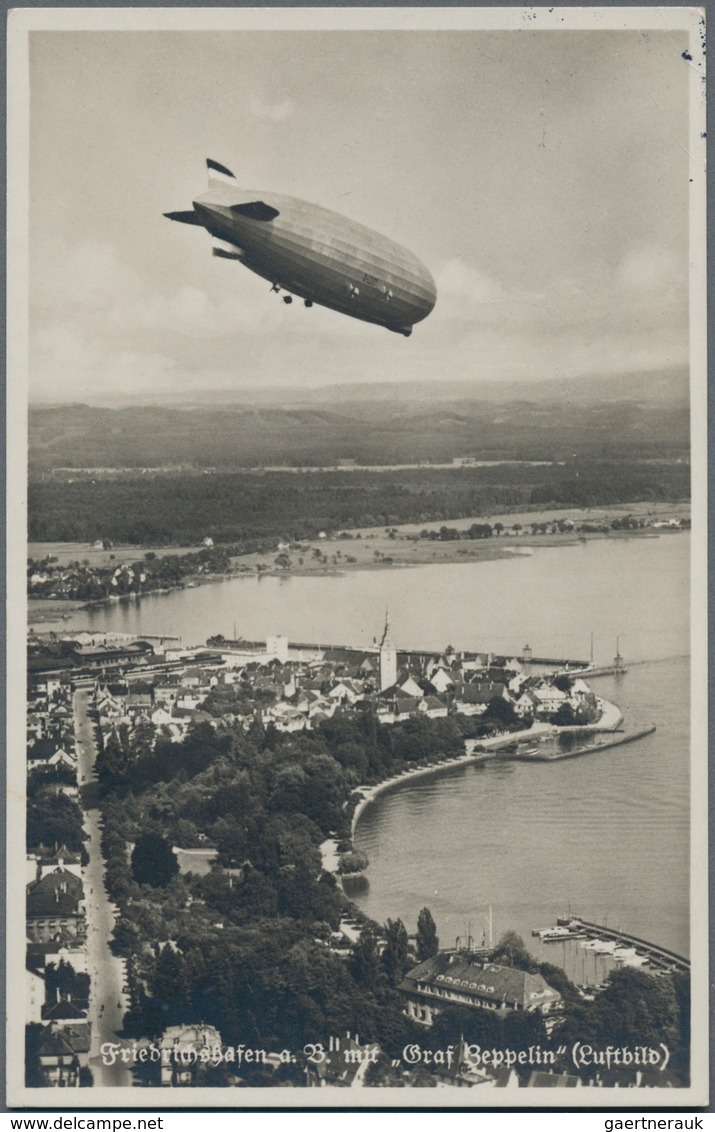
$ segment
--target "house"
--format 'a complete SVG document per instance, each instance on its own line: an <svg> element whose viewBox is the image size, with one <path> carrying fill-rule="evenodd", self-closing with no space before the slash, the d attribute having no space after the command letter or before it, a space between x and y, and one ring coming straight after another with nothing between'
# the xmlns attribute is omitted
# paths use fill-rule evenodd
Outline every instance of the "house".
<svg viewBox="0 0 715 1132"><path fill-rule="evenodd" d="M79 855L68 850L66 846L62 843L50 857L43 857L37 860L37 880L41 880L47 875L55 872L59 869L71 873L81 881L81 859Z"/></svg>
<svg viewBox="0 0 715 1132"><path fill-rule="evenodd" d="M444 951L418 965L407 973L399 988L405 1000L405 1014L410 1018L427 1026L431 1026L436 1015L447 1005L457 1005L482 1009L491 1009L506 1013L515 1011L538 1012L545 1015L561 1008L562 1000L560 993L552 988L540 974L532 974L516 968L485 962L468 952Z"/></svg>
<svg viewBox="0 0 715 1132"><path fill-rule="evenodd" d="M481 671L490 667L493 660L492 654L486 653L477 653L468 660L462 661L462 668L464 672L477 671Z"/></svg>
<svg viewBox="0 0 715 1132"><path fill-rule="evenodd" d="M126 700L127 710L144 711L149 710L153 708L155 700L155 689L152 683L137 682L129 685Z"/></svg>
<svg viewBox="0 0 715 1132"><path fill-rule="evenodd" d="M45 1001L45 979L42 973L26 964L26 1023L40 1023L42 1019L42 1012Z"/></svg>
<svg viewBox="0 0 715 1132"><path fill-rule="evenodd" d="M88 973L88 961L86 951L78 945L78 941L68 936L66 940L61 939L35 943L30 941L27 945L27 963L30 968L40 973L44 971L47 965L52 964L58 965L62 961L70 964L77 973Z"/></svg>
<svg viewBox="0 0 715 1132"><path fill-rule="evenodd" d="M589 686L582 678L575 678L570 689L570 695L572 700L584 701L593 695Z"/></svg>
<svg viewBox="0 0 715 1132"><path fill-rule="evenodd" d="M534 694L530 691L524 691L515 701L513 705L515 711L519 717L523 719L528 716L534 716L541 706L540 702Z"/></svg>
<svg viewBox="0 0 715 1132"><path fill-rule="evenodd" d="M59 1028L53 1024L47 1027L38 1044L38 1056L40 1071L45 1085L52 1087L78 1087L80 1083L80 1069L88 1066L91 1037L91 1028L89 1024L84 1024Z"/></svg>
<svg viewBox="0 0 715 1132"><path fill-rule="evenodd" d="M86 924L82 881L71 872L62 868L57 869L27 886L26 907L27 933L32 942L44 942L62 937L84 938L86 934Z"/></svg>
<svg viewBox="0 0 715 1132"><path fill-rule="evenodd" d="M28 775L37 769L60 768L74 770L76 766L76 758L53 739L37 739L27 751L27 769Z"/></svg>
<svg viewBox="0 0 715 1132"><path fill-rule="evenodd" d="M442 667L438 667L431 672L428 677L429 681L436 692L442 694L454 687L454 679L449 674L446 669Z"/></svg>
<svg viewBox="0 0 715 1132"><path fill-rule="evenodd" d="M363 694L363 689L350 679L338 681L327 693L329 698L337 703L353 705Z"/></svg>
<svg viewBox="0 0 715 1132"><path fill-rule="evenodd" d="M472 683L461 685L456 693L455 703L458 711L462 714L471 715L483 715L489 704L495 697L510 702L510 698L503 684L489 683Z"/></svg>
<svg viewBox="0 0 715 1132"><path fill-rule="evenodd" d="M408 674L397 681L397 686L402 693L413 698L421 698L423 694L423 690L414 678Z"/></svg>
<svg viewBox="0 0 715 1132"><path fill-rule="evenodd" d="M273 721L277 730L285 732L291 732L306 729L308 720L306 716L288 707L283 711L279 711L278 707L273 710Z"/></svg>
<svg viewBox="0 0 715 1132"><path fill-rule="evenodd" d="M83 646L79 645L71 650L69 656L70 662L81 667L94 669L115 668L131 663L136 664L147 663L149 656L153 654L153 648L148 642L139 641L123 646Z"/></svg>
<svg viewBox="0 0 715 1132"><path fill-rule="evenodd" d="M554 685L548 684L542 684L533 689L533 695L539 703L539 714L549 715L558 711L563 705L569 697L566 693L562 691Z"/></svg>
<svg viewBox="0 0 715 1132"><path fill-rule="evenodd" d="M194 1087L201 1084L201 1079L209 1066L220 1064L223 1054L221 1035L213 1026L201 1023L172 1026L165 1031L161 1041L161 1087Z"/></svg>
<svg viewBox="0 0 715 1132"><path fill-rule="evenodd" d="M72 1027L86 1023L88 1014L88 1005L86 1001L82 1003L72 1000L71 995L59 997L57 1001L45 1004L42 1009L42 1022L52 1022L58 1028Z"/></svg>
<svg viewBox="0 0 715 1132"><path fill-rule="evenodd" d="M152 723L156 728L160 728L164 726L170 726L174 720L172 714L164 707L157 707L151 714L149 717Z"/></svg>
<svg viewBox="0 0 715 1132"><path fill-rule="evenodd" d="M427 696L419 702L418 707L419 712L425 715L429 718L445 718L448 714L448 706L436 696Z"/></svg>

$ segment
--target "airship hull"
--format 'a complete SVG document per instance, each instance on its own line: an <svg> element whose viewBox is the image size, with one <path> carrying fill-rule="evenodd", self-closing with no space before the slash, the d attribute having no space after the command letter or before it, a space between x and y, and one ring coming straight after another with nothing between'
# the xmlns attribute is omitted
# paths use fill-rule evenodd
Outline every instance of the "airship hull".
<svg viewBox="0 0 715 1132"><path fill-rule="evenodd" d="M288 196L241 189L235 184L212 181L210 191L193 201L196 220L189 219L190 214L167 214L174 218L202 224L225 249L216 253L238 259L248 268L287 293L350 316L409 336L412 326L427 317L436 303L436 288L430 272L410 251L393 241L333 211Z"/></svg>

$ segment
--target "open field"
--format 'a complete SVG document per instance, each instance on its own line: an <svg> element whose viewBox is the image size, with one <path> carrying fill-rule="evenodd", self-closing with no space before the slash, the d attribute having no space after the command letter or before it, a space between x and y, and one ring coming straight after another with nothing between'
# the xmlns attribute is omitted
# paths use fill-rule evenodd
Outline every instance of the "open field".
<svg viewBox="0 0 715 1132"><path fill-rule="evenodd" d="M526 510L497 514L490 514L475 518L464 518L451 520L404 524L399 529L400 534L418 534L422 529L439 530L443 524L461 530L469 528L474 522L502 523L506 529L516 523L528 527L531 523L554 522L560 519L569 519L577 523L589 522L598 523L608 521L617 516L631 515L644 520L675 518L689 518L691 513L691 502L678 502L642 501L589 508L563 508L543 510Z"/></svg>
<svg viewBox="0 0 715 1132"><path fill-rule="evenodd" d="M345 531L353 538L331 537L300 542L301 549L288 551L291 566L276 569L275 554L259 553L232 558L233 566L247 572L253 572L259 565L277 573L319 574L354 569L380 569L437 563L486 561L528 553L530 547L569 545L581 538L642 537L649 531L614 531L611 536L598 533L584 535L571 532L560 534L531 534L528 524L570 519L578 524L583 522L604 523L617 516L632 515L645 520L690 517L690 503L641 503L603 508L536 511L402 525L395 528L396 533L393 538L384 527ZM506 531L516 523L527 529L514 533L484 539L441 541L419 538L420 530L438 530L443 526L466 531L474 522L494 524L501 521Z"/></svg>
<svg viewBox="0 0 715 1132"><path fill-rule="evenodd" d="M29 558L40 560L49 556L57 558L58 564L64 566L77 561L88 566L109 568L111 564L131 563L145 558L146 554L153 551L157 556L168 555L184 555L202 549L196 546L182 547L143 547L132 545L115 545L108 549L94 547L85 543L77 542L29 542L27 552Z"/></svg>

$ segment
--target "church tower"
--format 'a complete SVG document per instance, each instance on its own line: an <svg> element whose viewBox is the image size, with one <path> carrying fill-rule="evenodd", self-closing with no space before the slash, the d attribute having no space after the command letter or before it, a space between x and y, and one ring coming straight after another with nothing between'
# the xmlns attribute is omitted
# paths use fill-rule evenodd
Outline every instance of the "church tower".
<svg viewBox="0 0 715 1132"><path fill-rule="evenodd" d="M379 660L380 692L397 683L397 651L391 635L388 616L386 611L385 629L379 648Z"/></svg>

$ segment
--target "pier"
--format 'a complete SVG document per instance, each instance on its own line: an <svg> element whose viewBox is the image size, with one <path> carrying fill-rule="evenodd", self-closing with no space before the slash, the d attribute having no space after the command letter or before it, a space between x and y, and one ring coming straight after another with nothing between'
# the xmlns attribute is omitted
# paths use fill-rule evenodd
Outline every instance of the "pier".
<svg viewBox="0 0 715 1132"><path fill-rule="evenodd" d="M600 733L618 736L601 742L589 743L569 750L543 751L536 749L521 752L519 750L504 752L503 756L513 760L532 762L548 762L571 758L596 752L635 741L652 733L656 730L656 725L651 725L629 733L619 733L615 730Z"/></svg>
<svg viewBox="0 0 715 1132"><path fill-rule="evenodd" d="M500 665L513 658L523 665L536 665L558 670L572 676L584 674L589 668L589 662L585 660L563 658L535 657L527 650L524 655L510 654L498 654L489 649L477 650L460 650L456 651L460 658L469 661L488 656L493 664ZM320 643L290 640L288 644L289 654L293 657L298 653L318 654L330 659L331 654L345 654L357 657L379 653L379 645L374 642L364 644L325 642ZM206 642L207 647L218 648L224 651L253 649L263 651L265 647L265 641L210 637ZM410 660L426 659L444 654L444 647L433 648L397 649L398 656Z"/></svg>
<svg viewBox="0 0 715 1132"><path fill-rule="evenodd" d="M572 916L557 918L557 924L591 940L599 939L616 942L620 946L630 946L635 948L637 953L647 959L652 969L662 972L678 971L685 973L690 973L690 960L669 949L652 943L630 934Z"/></svg>
<svg viewBox="0 0 715 1132"><path fill-rule="evenodd" d="M620 675L625 674L628 670L624 664L612 664L604 666L588 666L576 672L572 669L566 668L559 671L558 675L566 675L592 678L593 677L611 675Z"/></svg>

